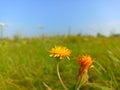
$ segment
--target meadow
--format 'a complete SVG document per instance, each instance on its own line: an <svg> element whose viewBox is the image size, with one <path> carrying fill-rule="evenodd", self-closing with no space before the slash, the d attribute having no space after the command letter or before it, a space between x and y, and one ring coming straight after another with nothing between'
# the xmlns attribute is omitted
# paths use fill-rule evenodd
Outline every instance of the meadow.
<svg viewBox="0 0 120 90"><path fill-rule="evenodd" d="M85 84L87 85L82 86L81 90L120 90L120 37L100 37L86 36L74 35L70 35L68 36L51 36L47 37L25 38L17 38L11 39L5 38L0 40L0 90L46 90L43 84L43 82L44 82L54 90L63 90L57 76L56 71L56 60L53 58L49 57L50 53L49 52L50 49L57 45L64 46L68 48L72 51L72 53L70 57L70 60L65 59L60 62L60 72L61 76L69 90L74 90L76 82L76 76L78 72L79 66L79 65L76 61L76 57L79 55L84 55L88 54L96 61L93 63L94 67L92 70L89 70L89 82Z"/></svg>

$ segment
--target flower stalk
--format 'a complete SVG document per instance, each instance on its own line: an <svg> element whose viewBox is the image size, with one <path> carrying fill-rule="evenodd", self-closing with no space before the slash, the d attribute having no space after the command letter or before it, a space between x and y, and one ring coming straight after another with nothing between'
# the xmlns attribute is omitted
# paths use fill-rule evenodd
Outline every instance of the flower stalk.
<svg viewBox="0 0 120 90"><path fill-rule="evenodd" d="M64 90L68 90L66 86L61 78L59 71L59 60L57 63L57 72L58 78L61 84L64 89Z"/></svg>
<svg viewBox="0 0 120 90"><path fill-rule="evenodd" d="M78 80L76 84L76 85L75 89L76 88L75 90L80 90L81 86L85 84L88 80L88 76L87 71L85 73L78 76Z"/></svg>
<svg viewBox="0 0 120 90"><path fill-rule="evenodd" d="M81 86L85 84L88 80L88 70L89 70L91 66L94 61L94 59L93 61L89 55L85 55L81 57L76 58L78 59L77 60L80 66L78 74L76 86L76 90L80 90Z"/></svg>

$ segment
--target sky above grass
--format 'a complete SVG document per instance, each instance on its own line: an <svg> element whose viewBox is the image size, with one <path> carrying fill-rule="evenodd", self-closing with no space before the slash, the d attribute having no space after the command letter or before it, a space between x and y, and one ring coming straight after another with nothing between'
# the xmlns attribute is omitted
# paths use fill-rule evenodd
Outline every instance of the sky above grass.
<svg viewBox="0 0 120 90"><path fill-rule="evenodd" d="M120 0L0 0L0 23L4 23L8 25L7 26L3 27L4 31L3 34L4 36L8 36L10 37L16 34L23 36L29 36L48 35L69 34L67 33L75 34L79 33L84 34L89 34L94 35L99 32L105 35L109 35L111 33L120 33Z"/></svg>

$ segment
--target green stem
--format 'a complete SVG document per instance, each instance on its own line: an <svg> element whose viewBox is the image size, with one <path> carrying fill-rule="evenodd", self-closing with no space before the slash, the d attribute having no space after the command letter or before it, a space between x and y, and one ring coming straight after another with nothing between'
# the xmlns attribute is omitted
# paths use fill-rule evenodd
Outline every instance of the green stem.
<svg viewBox="0 0 120 90"><path fill-rule="evenodd" d="M74 90L80 90L81 86L85 84L88 80L88 75L86 70L85 72L78 77L78 80L76 85L76 89Z"/></svg>
<svg viewBox="0 0 120 90"><path fill-rule="evenodd" d="M60 75L59 70L59 62L57 62L57 74L60 82L64 89L64 90L68 90L64 83L63 82Z"/></svg>
<svg viewBox="0 0 120 90"><path fill-rule="evenodd" d="M75 90L80 90L81 85L80 82L80 75L79 78L76 84Z"/></svg>
<svg viewBox="0 0 120 90"><path fill-rule="evenodd" d="M44 81L43 84L46 88L48 90L52 90Z"/></svg>

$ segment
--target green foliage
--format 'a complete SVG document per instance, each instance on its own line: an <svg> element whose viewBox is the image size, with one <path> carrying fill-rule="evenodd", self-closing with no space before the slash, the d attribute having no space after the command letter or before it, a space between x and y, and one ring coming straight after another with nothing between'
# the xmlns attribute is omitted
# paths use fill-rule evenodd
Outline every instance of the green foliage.
<svg viewBox="0 0 120 90"><path fill-rule="evenodd" d="M64 82L70 90L74 90L76 81L77 72L79 68L79 66L75 60L78 55L88 54L92 55L90 56L95 59L94 66L94 70L90 70L89 75L89 82L85 84L82 88L82 90L119 90L120 88L120 70L119 72L120 64L120 43L118 38L97 37L85 36L50 36L52 37L36 38L25 38L21 39L17 37L16 36L14 40L8 39L3 39L0 43L0 90L45 90L43 83L44 82L53 89L56 90L60 90L64 89L61 86L57 77L56 70L56 61L52 58L49 57L49 50L56 45L63 45L67 47L72 50L72 55L70 56L71 60L70 61L66 60L61 62L60 65L60 73Z"/></svg>

